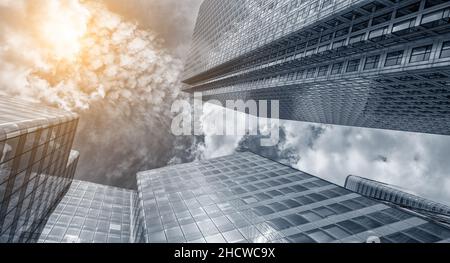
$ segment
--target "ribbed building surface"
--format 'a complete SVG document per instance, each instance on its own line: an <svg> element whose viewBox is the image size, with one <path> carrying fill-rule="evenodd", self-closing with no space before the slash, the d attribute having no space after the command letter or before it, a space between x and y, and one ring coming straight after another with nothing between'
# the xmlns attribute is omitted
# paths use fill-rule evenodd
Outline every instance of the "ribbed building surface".
<svg viewBox="0 0 450 263"><path fill-rule="evenodd" d="M0 97L0 242L29 242L37 239L47 216L54 209L69 187L74 175L78 159L78 153L71 151L72 146L78 121L78 115L30 103L3 97Z"/></svg>
<svg viewBox="0 0 450 263"><path fill-rule="evenodd" d="M134 216L137 210L134 201L137 196L136 191L101 185L82 181L74 180L70 188L49 218L37 242L52 243L124 243L140 242L139 238L144 237L138 235L138 229L142 229L142 225L138 221L134 221Z"/></svg>
<svg viewBox="0 0 450 263"><path fill-rule="evenodd" d="M205 100L216 99L225 104L225 100L280 100L280 119L353 126L450 135L450 2L445 0L280 0L233 0L227 1L205 0L201 7L193 38L193 45L187 61L184 80L188 92L202 92Z"/></svg>
<svg viewBox="0 0 450 263"><path fill-rule="evenodd" d="M411 210L420 213L424 214L437 220L450 225L450 207L446 205L421 197L398 187L384 183L372 180L357 176L350 176L346 179L345 186L347 189L367 197L382 201L385 201Z"/></svg>

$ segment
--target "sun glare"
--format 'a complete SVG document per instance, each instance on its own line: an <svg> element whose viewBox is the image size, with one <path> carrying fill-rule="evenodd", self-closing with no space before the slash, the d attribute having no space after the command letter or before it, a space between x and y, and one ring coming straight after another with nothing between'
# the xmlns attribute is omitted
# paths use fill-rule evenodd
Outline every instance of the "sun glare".
<svg viewBox="0 0 450 263"><path fill-rule="evenodd" d="M81 50L81 39L86 33L89 16L89 12L76 1L62 1L56 0L51 2L47 15L43 20L40 26L40 34L47 47L49 47L54 58L58 60L64 59L72 61Z"/></svg>

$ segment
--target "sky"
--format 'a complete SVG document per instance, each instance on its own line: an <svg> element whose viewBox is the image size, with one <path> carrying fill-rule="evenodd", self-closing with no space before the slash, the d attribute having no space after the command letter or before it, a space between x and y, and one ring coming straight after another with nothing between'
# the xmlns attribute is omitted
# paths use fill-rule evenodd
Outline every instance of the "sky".
<svg viewBox="0 0 450 263"><path fill-rule="evenodd" d="M32 5L36 1L18 0L0 0L0 94L30 99L78 112L82 115L74 147L82 153L76 175L78 179L131 188L135 187L135 172L205 158L212 158L231 154L237 149L248 148L261 154L343 186L346 176L352 174L397 185L411 190L421 195L450 205L450 136L446 136L346 127L287 121L282 121L280 127L280 142L274 147L257 147L258 138L246 136L219 136L207 135L203 138L175 137L169 131L171 116L169 105L176 99L185 97L180 91L180 77L201 0L108 0L88 1L66 0L66 6L54 6L55 0L39 0L40 5ZM70 45L72 36L48 43L40 39L35 29L31 29L26 26L28 19L37 20L36 24L51 19L59 21L58 12L62 9L79 11L73 14L78 23L72 26L80 32L88 31L87 43L93 43L94 48L82 49L83 56L73 56L78 59L90 58L94 63L77 65L71 58L61 58L57 63L48 57L58 55L57 51L72 47L75 54L79 47ZM210 105L205 108L205 115L219 114L220 110ZM55 9L55 13L44 12L42 6L50 10ZM99 41L107 33L109 41ZM54 42L61 44L55 47Z"/></svg>

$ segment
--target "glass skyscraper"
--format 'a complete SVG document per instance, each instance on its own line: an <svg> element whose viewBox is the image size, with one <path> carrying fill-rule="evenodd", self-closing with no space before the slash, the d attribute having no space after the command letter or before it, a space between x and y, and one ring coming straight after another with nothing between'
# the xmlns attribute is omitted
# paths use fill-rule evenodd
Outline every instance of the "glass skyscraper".
<svg viewBox="0 0 450 263"><path fill-rule="evenodd" d="M78 119L77 115L62 111L3 97L0 97L0 243L9 242L30 242L38 237L46 218L66 192L73 178L78 159L78 153L71 150Z"/></svg>
<svg viewBox="0 0 450 263"><path fill-rule="evenodd" d="M139 200L136 191L117 188L73 180L80 153L71 150L78 121L78 115L63 111L10 98L0 97L0 243L68 242L99 243L118 243L143 242L144 238L143 231L142 216L138 208Z"/></svg>
<svg viewBox="0 0 450 263"><path fill-rule="evenodd" d="M248 152L244 152L211 160L173 166L140 173L137 179L146 242L155 243L173 242L177 243L186 242L232 243L241 242L292 242L311 243L334 242L366 242L375 238L383 242L450 242L450 229L437 221L390 203L377 201L292 168Z"/></svg>
<svg viewBox="0 0 450 263"><path fill-rule="evenodd" d="M136 191L123 189L86 182L74 180L69 190L49 218L39 238L39 242L52 243L59 242L72 243L121 243L142 242L143 235L137 234L142 232L142 224L139 224L139 220L135 222L136 205L135 201L137 197Z"/></svg>
<svg viewBox="0 0 450 263"><path fill-rule="evenodd" d="M450 2L446 0L244 0L205 0L201 6L193 37L193 44L187 60L184 76L185 90L192 93L201 91L204 100L220 100L224 105L226 100L280 100L280 118L284 119L352 126L398 130L450 135Z"/></svg>
<svg viewBox="0 0 450 263"><path fill-rule="evenodd" d="M421 213L447 224L450 226L450 207L419 196L399 187L353 175L346 178L345 187L350 190L377 200L389 202L416 212Z"/></svg>

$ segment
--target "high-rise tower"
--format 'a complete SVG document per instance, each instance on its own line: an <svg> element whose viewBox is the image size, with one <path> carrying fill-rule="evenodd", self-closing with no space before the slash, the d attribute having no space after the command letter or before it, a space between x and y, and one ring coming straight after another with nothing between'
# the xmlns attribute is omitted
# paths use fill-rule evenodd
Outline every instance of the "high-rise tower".
<svg viewBox="0 0 450 263"><path fill-rule="evenodd" d="M184 80L187 92L202 92L204 100L215 99L223 103L227 100L280 100L280 118L284 119L342 125L441 134L450 134L450 4L447 0L233 0L205 0L201 6L193 38L193 45L188 57Z"/></svg>
<svg viewBox="0 0 450 263"><path fill-rule="evenodd" d="M399 187L357 176L352 175L347 177L345 184L345 188L362 195L376 200L388 202L425 215L436 220L449 225L450 227L450 207L446 205L424 198L413 193L408 190Z"/></svg>
<svg viewBox="0 0 450 263"><path fill-rule="evenodd" d="M74 114L8 98L0 97L0 242L26 242L37 239L45 223L46 217L51 213L70 186L74 175L78 159L78 153L71 150L79 117Z"/></svg>

